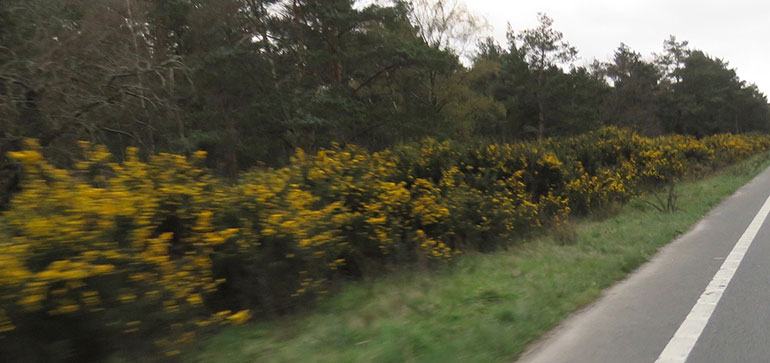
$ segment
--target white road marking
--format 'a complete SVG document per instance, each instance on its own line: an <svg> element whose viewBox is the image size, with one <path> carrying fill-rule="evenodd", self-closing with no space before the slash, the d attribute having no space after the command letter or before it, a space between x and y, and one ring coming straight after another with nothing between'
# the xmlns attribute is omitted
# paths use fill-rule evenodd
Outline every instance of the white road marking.
<svg viewBox="0 0 770 363"><path fill-rule="evenodd" d="M724 292L742 261L747 251L765 220L770 212L770 197L768 197L752 221L729 254L690 312L659 356L655 363L684 363L708 322Z"/></svg>

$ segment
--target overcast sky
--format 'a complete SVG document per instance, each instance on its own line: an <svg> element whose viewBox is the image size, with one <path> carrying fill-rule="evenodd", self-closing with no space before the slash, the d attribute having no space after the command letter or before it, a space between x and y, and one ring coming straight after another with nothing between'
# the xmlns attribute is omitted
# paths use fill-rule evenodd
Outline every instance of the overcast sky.
<svg viewBox="0 0 770 363"><path fill-rule="evenodd" d="M770 90L770 2L741 0L726 1L662 0L632 1L613 0L466 0L467 7L475 13L484 16L494 28L494 36L501 44L505 44L506 23L510 23L516 31L537 26L537 12L544 12L554 19L554 28L564 33L564 38L579 50L578 65L588 64L594 58L604 61L611 59L613 52L621 42L650 59L652 52L661 52L664 40L670 35L675 35L679 41L689 40L691 48L698 49L729 62L730 67L736 69L739 77L750 83L754 83L767 95Z"/></svg>

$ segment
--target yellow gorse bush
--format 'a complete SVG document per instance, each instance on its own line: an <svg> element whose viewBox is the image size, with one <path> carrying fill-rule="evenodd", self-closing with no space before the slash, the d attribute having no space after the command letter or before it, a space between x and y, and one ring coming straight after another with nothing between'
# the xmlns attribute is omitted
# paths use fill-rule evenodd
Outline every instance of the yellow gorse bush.
<svg viewBox="0 0 770 363"><path fill-rule="evenodd" d="M26 326L34 318L75 316L84 321L101 321L107 332L121 336L150 336L171 355L177 354L176 346L191 341L195 329L221 323L242 323L255 314L279 313L327 292L330 280L340 276L353 277L377 271L384 265L447 260L464 249L487 251L511 242L514 236L557 223L569 214L586 214L611 202L624 202L653 188L706 168L715 168L768 149L770 137L757 135L715 135L703 139L681 136L646 138L625 130L608 128L575 137L505 145L463 146L431 139L374 153L354 147L335 147L309 155L299 150L286 167L276 169L262 168L243 173L235 183L216 179L200 166L206 154L198 153L189 158L161 153L144 161L130 148L124 162L116 163L104 147L82 143L84 158L70 170L57 169L46 162L33 140L25 150L9 155L23 164L25 175L21 190L0 220L0 281L0 338L29 332Z"/></svg>
<svg viewBox="0 0 770 363"><path fill-rule="evenodd" d="M86 157L70 171L56 169L44 161L34 141L28 141L28 149L9 155L23 164L26 175L23 192L14 198L10 211L3 215L4 229L11 237L0 244L0 299L5 309L4 315L19 316L41 312L50 316L69 314L93 317L129 333L138 333L143 327L137 324L149 313L163 312L169 324L194 318L201 320L208 317L189 313L203 306L203 296L213 291L217 284L212 275L212 249L234 235L233 229L217 230L211 224L212 211L206 208L213 191L211 178L193 163L206 156L198 153L191 163L183 156L163 154L153 157L146 163L138 160L136 149L127 149L127 159L122 163L110 163L111 155L102 147L82 144Z"/></svg>

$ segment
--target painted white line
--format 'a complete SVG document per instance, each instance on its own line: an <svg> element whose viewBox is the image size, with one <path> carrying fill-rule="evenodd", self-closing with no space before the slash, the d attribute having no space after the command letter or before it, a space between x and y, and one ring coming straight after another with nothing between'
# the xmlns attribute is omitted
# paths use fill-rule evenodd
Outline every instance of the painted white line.
<svg viewBox="0 0 770 363"><path fill-rule="evenodd" d="M754 218L727 257L692 309L656 361L656 363L684 363L709 320L724 292L742 261L748 249L766 218L770 212L770 197L768 197Z"/></svg>

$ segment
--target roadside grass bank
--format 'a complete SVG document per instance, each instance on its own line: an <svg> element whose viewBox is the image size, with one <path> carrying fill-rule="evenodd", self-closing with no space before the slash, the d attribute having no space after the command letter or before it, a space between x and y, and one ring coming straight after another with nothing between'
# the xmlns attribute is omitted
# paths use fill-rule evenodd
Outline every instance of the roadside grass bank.
<svg viewBox="0 0 770 363"><path fill-rule="evenodd" d="M567 226L504 251L487 254L471 254L462 256L445 268L401 271L375 280L350 283L310 312L261 323L227 328L201 341L193 351L187 352L185 361L216 362L357 362L510 361L523 352L526 346L560 323L568 315L598 298L602 290L622 279L656 253L659 248L684 232L717 204L770 165L769 153L762 153L705 178L679 183L677 189L679 211L672 213L660 212L646 202L656 202L652 196L646 196L619 207L603 219L589 218L570 221Z"/></svg>

